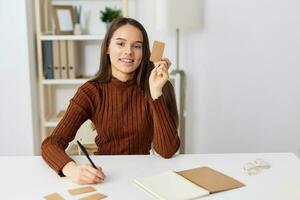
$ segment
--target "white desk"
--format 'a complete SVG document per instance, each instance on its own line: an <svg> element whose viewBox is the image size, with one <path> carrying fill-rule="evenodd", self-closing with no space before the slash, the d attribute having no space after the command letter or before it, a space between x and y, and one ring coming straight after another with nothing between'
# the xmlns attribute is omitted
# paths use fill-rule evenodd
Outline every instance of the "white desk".
<svg viewBox="0 0 300 200"><path fill-rule="evenodd" d="M241 188L225 192L217 193L200 199L203 200L210 200L214 199L231 200L256 200L260 199L267 200L300 200L300 160L293 153L275 153L273 154L208 154L178 155L170 159L164 159L155 155L151 156L94 156L90 157L98 164L101 165L107 177L104 183L93 185L98 191L107 195L109 199L115 199L119 200L126 199L135 200L153 199L151 196L133 184L132 180L135 178L153 175L170 170L178 171L195 167L206 166L216 169L243 182L247 186ZM0 157L0 175L1 179L0 194L0 199L21 199L32 200L43 199L43 196L54 192L58 192L66 199L77 199L86 195L81 195L73 197L68 194L66 190L79 186L72 183L66 178L61 178L52 171L45 163L41 157ZM271 168L261 172L257 175L250 176L245 173L242 168L245 163L252 161L258 158L262 158L271 164ZM85 157L78 156L73 158L79 163L86 163L87 161Z"/></svg>

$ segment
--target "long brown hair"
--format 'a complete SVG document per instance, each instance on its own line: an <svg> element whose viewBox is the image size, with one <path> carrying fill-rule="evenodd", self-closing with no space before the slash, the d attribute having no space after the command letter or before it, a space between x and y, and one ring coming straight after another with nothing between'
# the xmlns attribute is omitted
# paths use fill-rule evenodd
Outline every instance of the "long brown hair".
<svg viewBox="0 0 300 200"><path fill-rule="evenodd" d="M101 83L110 82L112 74L111 69L111 64L108 52L108 48L112 37L114 32L119 28L124 25L128 24L133 26L137 28L141 31L143 37L142 54L142 59L140 65L136 70L134 77L137 81L137 85L144 91L145 91L147 96L150 98L149 77L151 72L154 67L153 62L149 61L150 55L149 41L148 38L147 33L142 24L135 20L131 18L120 17L114 20L111 25L107 31L105 36L102 42L101 48L100 63L99 70L95 76L91 81ZM176 102L173 85L168 81L165 85L163 89L164 98L169 112L178 127L178 113L176 105Z"/></svg>

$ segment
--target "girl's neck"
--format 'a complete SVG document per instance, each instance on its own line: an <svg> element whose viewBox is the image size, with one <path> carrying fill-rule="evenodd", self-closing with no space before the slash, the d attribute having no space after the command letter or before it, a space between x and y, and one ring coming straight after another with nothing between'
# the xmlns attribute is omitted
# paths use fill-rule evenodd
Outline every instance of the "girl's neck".
<svg viewBox="0 0 300 200"><path fill-rule="evenodd" d="M120 74L112 72L112 76L117 79L123 82L125 82L133 79L134 75L133 73L131 74L125 74L127 75L123 74Z"/></svg>

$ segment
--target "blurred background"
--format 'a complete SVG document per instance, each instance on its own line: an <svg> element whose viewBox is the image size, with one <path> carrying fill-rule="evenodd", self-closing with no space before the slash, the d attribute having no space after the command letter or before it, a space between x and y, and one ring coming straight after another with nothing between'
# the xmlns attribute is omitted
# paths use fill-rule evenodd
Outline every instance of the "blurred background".
<svg viewBox="0 0 300 200"><path fill-rule="evenodd" d="M300 141L300 61L299 57L300 47L300 0L249 0L243 1L229 0L225 1L213 0L66 0L18 0L10 1L0 0L0 155L40 155L40 142L53 131L77 88L97 72L99 65L100 45L112 17L120 14L136 19L142 23L147 30L151 46L154 40L162 41L166 44L164 55L172 61L171 76L177 95L178 108L181 116L180 136L183 142L181 153L295 152L299 157ZM87 121L80 129L76 136L93 149L93 139L95 135ZM67 149L72 153L76 153L76 147Z"/></svg>

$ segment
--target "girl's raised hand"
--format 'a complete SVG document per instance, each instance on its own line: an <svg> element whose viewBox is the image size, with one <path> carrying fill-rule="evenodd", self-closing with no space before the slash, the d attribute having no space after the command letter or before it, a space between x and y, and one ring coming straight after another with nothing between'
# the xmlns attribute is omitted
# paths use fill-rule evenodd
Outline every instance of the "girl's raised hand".
<svg viewBox="0 0 300 200"><path fill-rule="evenodd" d="M162 89L165 84L168 80L169 76L168 70L171 64L170 60L167 58L162 58L160 61L154 62L154 68L151 72L149 79L149 83L151 96L153 100L158 98L158 97L162 95Z"/></svg>

